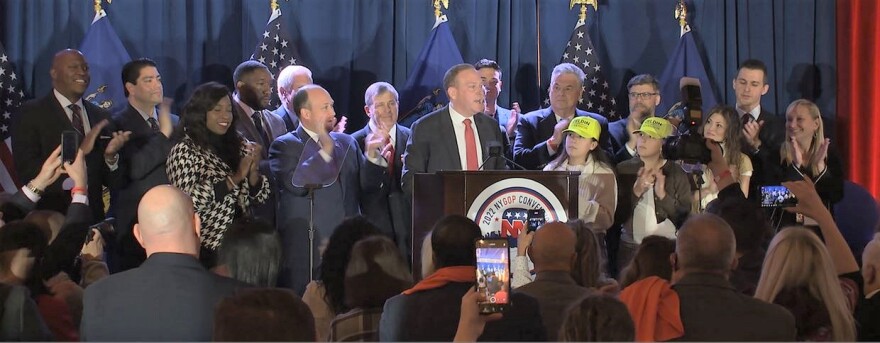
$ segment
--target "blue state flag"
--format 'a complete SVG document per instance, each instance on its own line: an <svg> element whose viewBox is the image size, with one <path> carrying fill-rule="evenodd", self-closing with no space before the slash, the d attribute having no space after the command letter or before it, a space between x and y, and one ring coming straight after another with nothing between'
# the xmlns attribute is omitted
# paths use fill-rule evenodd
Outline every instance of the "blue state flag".
<svg viewBox="0 0 880 343"><path fill-rule="evenodd" d="M698 49L692 32L688 31L683 34L672 56L660 77L661 97L661 102L655 113L659 116L665 116L668 109L681 100L681 95L679 83L682 77L691 77L699 79L701 87L702 107L704 114L717 104L716 88L709 78L703 63L702 56Z"/></svg>
<svg viewBox="0 0 880 343"><path fill-rule="evenodd" d="M124 107L127 103L121 78L121 70L125 63L130 62L131 58L112 26L105 12L101 10L95 17L81 45L80 49L89 65L90 71L90 83L84 98L102 108L115 112Z"/></svg>
<svg viewBox="0 0 880 343"><path fill-rule="evenodd" d="M457 64L463 63L463 59L449 27L446 16L442 15L437 21L427 42L423 47L413 68L401 92L400 101L400 117L399 124L409 128L415 121L447 103L448 99L442 85L444 75L448 69Z"/></svg>

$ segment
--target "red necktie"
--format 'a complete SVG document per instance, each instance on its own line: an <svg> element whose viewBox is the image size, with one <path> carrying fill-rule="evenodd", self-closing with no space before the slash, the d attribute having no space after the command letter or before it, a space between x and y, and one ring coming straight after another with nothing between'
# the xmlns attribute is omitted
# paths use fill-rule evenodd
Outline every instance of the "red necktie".
<svg viewBox="0 0 880 343"><path fill-rule="evenodd" d="M467 165L465 170L476 170L479 168L479 164L477 156L477 151L475 135L473 129L471 125L471 119L466 119L463 121L465 128L464 133L465 137L466 159Z"/></svg>
<svg viewBox="0 0 880 343"><path fill-rule="evenodd" d="M72 112L72 125L74 129L78 131L81 135L85 136L82 114L80 106L76 104L72 104L68 106Z"/></svg>
<svg viewBox="0 0 880 343"><path fill-rule="evenodd" d="M388 174L394 176L394 170L395 150L393 144L392 145L389 150L390 156L390 157L387 162L388 164Z"/></svg>

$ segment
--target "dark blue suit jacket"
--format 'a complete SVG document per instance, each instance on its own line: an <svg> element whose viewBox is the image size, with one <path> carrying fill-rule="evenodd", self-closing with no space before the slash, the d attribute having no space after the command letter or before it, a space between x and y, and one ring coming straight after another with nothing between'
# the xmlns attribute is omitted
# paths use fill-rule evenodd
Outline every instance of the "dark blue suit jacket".
<svg viewBox="0 0 880 343"><path fill-rule="evenodd" d="M513 158L515 162L530 170L540 170L558 155L558 151L565 148L561 143L557 153L551 156L547 150L546 142L553 134L557 120L551 108L545 108L528 113L520 119L517 128L517 134L513 149ZM588 116L594 118L600 123L602 130L600 135L599 144L602 149L608 152L611 146L608 131L608 120L599 114L576 109L576 116Z"/></svg>
<svg viewBox="0 0 880 343"><path fill-rule="evenodd" d="M271 112L273 113L282 119L285 125L287 132L295 131L299 125L299 120L295 113L289 113L283 105Z"/></svg>
<svg viewBox="0 0 880 343"><path fill-rule="evenodd" d="M310 214L310 207L307 188L300 187L309 184L326 185L314 192L315 247L328 238L344 218L360 214L360 196L362 192L374 192L379 185L372 180L382 179L385 168L366 161L363 153L353 138L342 133L329 133L335 143L332 160L328 163L318 154L318 146L300 126L297 130L283 135L274 141L269 150L271 171L278 185L276 225L281 235L285 259L278 283L294 288L301 295L308 281L309 259L308 231ZM315 265L321 260L315 248Z"/></svg>
<svg viewBox="0 0 880 343"><path fill-rule="evenodd" d="M608 128L611 146L611 159L616 164L627 160L633 157L627 150L625 146L626 143L629 139L631 133L627 131L627 122L628 118L622 118L613 122L609 123Z"/></svg>
<svg viewBox="0 0 880 343"><path fill-rule="evenodd" d="M406 196L401 187L401 181L403 165L402 158L408 140L411 134L410 130L398 124L396 128L394 166L394 174L385 172L382 179L371 180L379 187L373 192L361 192L361 207L366 217L379 227L381 231L390 237L394 238L401 250L405 252L405 257L409 255L411 223L411 199ZM372 131L368 124L363 128L351 135L363 151L367 137Z"/></svg>

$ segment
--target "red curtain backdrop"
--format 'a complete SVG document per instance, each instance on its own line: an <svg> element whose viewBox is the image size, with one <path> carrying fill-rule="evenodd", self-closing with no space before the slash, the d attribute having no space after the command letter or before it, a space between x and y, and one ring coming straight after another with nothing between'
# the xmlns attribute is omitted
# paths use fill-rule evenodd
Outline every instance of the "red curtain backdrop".
<svg viewBox="0 0 880 343"><path fill-rule="evenodd" d="M838 77L837 112L838 130L837 135L842 151L848 162L850 180L865 187L876 198L880 199L880 20L880 0L839 0L837 4L837 49Z"/></svg>

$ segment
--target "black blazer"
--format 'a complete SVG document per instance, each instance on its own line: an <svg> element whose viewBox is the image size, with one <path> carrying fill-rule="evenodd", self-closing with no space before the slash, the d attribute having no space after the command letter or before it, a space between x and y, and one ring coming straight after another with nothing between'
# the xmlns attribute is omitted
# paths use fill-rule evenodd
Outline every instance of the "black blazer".
<svg viewBox="0 0 880 343"><path fill-rule="evenodd" d="M404 159L404 166L402 178L402 185L405 192L410 195L412 191L413 174L418 173L432 173L445 170L463 170L452 121L450 117L449 107L446 106L429 114L416 121L411 128L412 133L407 143ZM482 113L478 113L473 118L479 136L484 162L489 158L489 143L497 144L502 147L502 152L506 149L507 137L499 130L498 122ZM483 170L497 170L506 169L506 161L501 158L494 158L494 160L485 162L483 166Z"/></svg>
<svg viewBox="0 0 880 343"><path fill-rule="evenodd" d="M270 189L272 190L264 203L255 205L253 211L254 216L258 217L274 225L275 221L277 184L272 176L268 159L269 153L269 147L276 138L288 132L284 123L280 118L273 113L267 110L258 111L262 119L263 128L268 136L269 142L263 144L252 118L247 115L239 102L235 103L237 120L235 125L238 133L247 140L254 142L262 146L262 158L258 167L260 174L266 176L270 184Z"/></svg>
<svg viewBox="0 0 880 343"><path fill-rule="evenodd" d="M610 138L611 148L609 152L612 153L611 158L615 164L622 162L634 157L626 148L626 144L630 137L631 133L627 131L627 124L628 118L622 118L613 122L609 123L608 128Z"/></svg>
<svg viewBox="0 0 880 343"><path fill-rule="evenodd" d="M753 174L750 179L749 191L750 199L755 199L756 204L760 201L759 192L761 186L766 185L770 185L776 181L773 169L779 165L779 150L785 138L785 119L777 117L776 115L767 111L762 107L761 113L758 117L758 122L763 121L764 125L759 133L759 138L762 144L758 151L753 150L749 144L743 138L742 147L742 152L749 156L752 162L753 168Z"/></svg>
<svg viewBox="0 0 880 343"><path fill-rule="evenodd" d="M379 325L380 341L452 341L459 323L461 298L474 283L453 282L439 288L414 293L410 295L397 295L386 301ZM500 320L487 323L479 341L546 341L547 337L542 321L538 304L535 299L525 294L515 292L510 295L511 307Z"/></svg>
<svg viewBox="0 0 880 343"><path fill-rule="evenodd" d="M855 316L858 326L858 341L880 341L880 317L880 295L876 294L870 298L865 299L862 295L859 295L859 300L855 312Z"/></svg>
<svg viewBox="0 0 880 343"><path fill-rule="evenodd" d="M13 119L12 140L14 160L19 178L23 183L32 180L39 172L43 163L52 151L61 144L62 131L74 129L63 108L55 97L54 92L50 91L48 95L42 98L29 101L23 105L18 115ZM99 139L91 153L86 156L88 179L88 196L93 215L93 220L100 220L104 218L102 194L102 186L117 188L121 182L121 167L112 172L104 161L103 154L107 141ZM38 208L55 210L65 214L71 199L70 192L62 189L62 183L66 177L62 177L46 189L37 205ZM103 120L111 117L109 113L88 101L83 100L83 107L87 114L90 125L93 127ZM109 136L111 131L116 131L112 122L104 130L103 136Z"/></svg>
<svg viewBox="0 0 880 343"><path fill-rule="evenodd" d="M551 156L547 150L546 142L553 134L554 128L557 123L556 117L551 108L544 108L529 113L522 117L517 126L517 134L513 149L513 158L515 162L530 170L540 170L557 156L559 152ZM576 109L576 116L587 116L595 119L601 124L601 132L599 142L601 148L611 155L611 145L608 130L608 120L599 114ZM559 150L564 149L564 145L560 144Z"/></svg>
<svg viewBox="0 0 880 343"><path fill-rule="evenodd" d="M411 131L400 125L396 125L394 168L394 174L384 173L382 179L369 180L379 185L374 192L361 192L361 208L367 218L379 227L382 232L395 239L402 251L408 251L411 226L411 200L406 196L401 187L401 181L403 165L402 159ZM372 132L369 124L360 130L351 134L363 152L367 136Z"/></svg>
<svg viewBox="0 0 880 343"><path fill-rule="evenodd" d="M83 300L83 312L80 334L81 341L208 341L212 340L214 307L225 297L232 295L234 291L247 285L241 282L214 274L204 269L194 256L172 253L154 253L138 268L108 276L86 288Z"/></svg>
<svg viewBox="0 0 880 343"><path fill-rule="evenodd" d="M286 128L286 132L290 132L295 131L299 124L299 120L295 113L289 113L283 105L277 108L276 110L272 111L277 117L281 118L284 123Z"/></svg>

